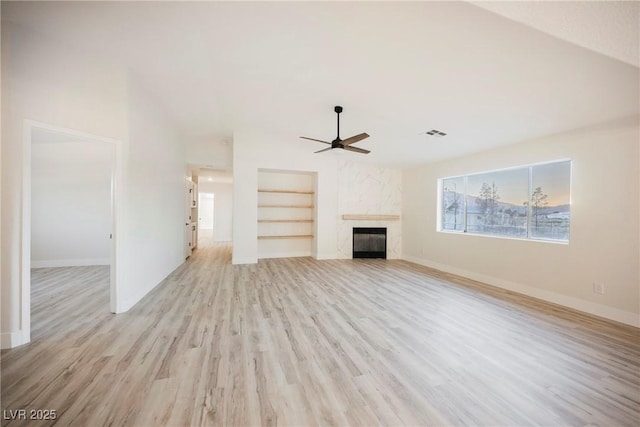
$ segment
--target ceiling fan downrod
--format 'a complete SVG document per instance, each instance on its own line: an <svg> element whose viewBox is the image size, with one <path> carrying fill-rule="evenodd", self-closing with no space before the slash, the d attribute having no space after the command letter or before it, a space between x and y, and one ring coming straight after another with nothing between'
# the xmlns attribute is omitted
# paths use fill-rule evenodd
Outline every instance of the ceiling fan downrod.
<svg viewBox="0 0 640 427"><path fill-rule="evenodd" d="M341 141L340 136L340 114L343 110L342 106L336 106L335 105L334 110L337 114L337 137L335 141L339 142Z"/></svg>

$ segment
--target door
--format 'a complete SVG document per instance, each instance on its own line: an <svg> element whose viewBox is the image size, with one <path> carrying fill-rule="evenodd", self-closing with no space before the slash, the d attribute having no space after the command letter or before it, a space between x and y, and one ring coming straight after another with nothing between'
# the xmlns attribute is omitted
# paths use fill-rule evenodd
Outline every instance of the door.
<svg viewBox="0 0 640 427"><path fill-rule="evenodd" d="M199 198L199 209L198 228L202 230L213 230L214 224L214 200L215 196L214 193L200 193Z"/></svg>

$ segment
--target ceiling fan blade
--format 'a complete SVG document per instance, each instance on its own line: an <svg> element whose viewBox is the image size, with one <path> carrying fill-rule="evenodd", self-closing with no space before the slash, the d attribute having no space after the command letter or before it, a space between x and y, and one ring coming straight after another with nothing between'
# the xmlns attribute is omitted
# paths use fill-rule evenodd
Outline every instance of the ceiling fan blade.
<svg viewBox="0 0 640 427"><path fill-rule="evenodd" d="M324 141L312 138L307 137L303 137L301 136L300 138L314 141L323 143L331 145L331 143L329 142Z"/></svg>
<svg viewBox="0 0 640 427"><path fill-rule="evenodd" d="M347 146L364 139L369 137L370 136L366 133L361 133L361 134L354 136L353 136L342 141L340 142L345 146Z"/></svg>
<svg viewBox="0 0 640 427"><path fill-rule="evenodd" d="M314 152L315 153L319 153L323 152L334 149L331 147L324 149Z"/></svg>
<svg viewBox="0 0 640 427"><path fill-rule="evenodd" d="M347 146L345 146L344 149L345 150L359 153L366 154L370 153L370 151L368 150L363 149L355 147Z"/></svg>

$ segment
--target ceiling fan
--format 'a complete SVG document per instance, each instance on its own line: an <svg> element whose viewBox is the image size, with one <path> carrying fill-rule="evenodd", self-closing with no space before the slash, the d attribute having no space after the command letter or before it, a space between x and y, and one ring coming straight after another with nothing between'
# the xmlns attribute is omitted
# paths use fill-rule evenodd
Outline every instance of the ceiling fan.
<svg viewBox="0 0 640 427"><path fill-rule="evenodd" d="M349 151L365 154L371 153L369 152L371 151L351 146L353 144L364 139L370 136L366 133L362 133L351 137L341 141L339 133L340 131L340 120L339 118L340 114L344 109L340 106L335 106L334 110L337 114L337 138L331 142L316 139L307 137L300 137L300 138L328 144L332 146L315 152L318 153L334 149L343 149Z"/></svg>

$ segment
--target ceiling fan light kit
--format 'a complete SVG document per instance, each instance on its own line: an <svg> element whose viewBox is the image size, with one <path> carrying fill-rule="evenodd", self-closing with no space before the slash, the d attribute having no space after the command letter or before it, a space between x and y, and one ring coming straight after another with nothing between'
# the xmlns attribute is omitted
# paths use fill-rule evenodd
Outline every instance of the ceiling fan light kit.
<svg viewBox="0 0 640 427"><path fill-rule="evenodd" d="M335 106L334 110L337 115L337 137L331 142L329 142L313 138L305 137L299 137L301 138L330 145L332 146L315 152L318 153L336 149L345 150L363 154L367 154L371 151L351 146L353 144L369 137L368 133L362 133L343 140L340 137L340 114L343 110L343 106Z"/></svg>

